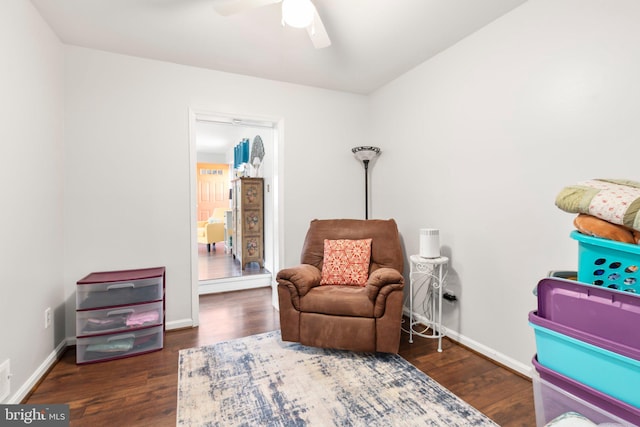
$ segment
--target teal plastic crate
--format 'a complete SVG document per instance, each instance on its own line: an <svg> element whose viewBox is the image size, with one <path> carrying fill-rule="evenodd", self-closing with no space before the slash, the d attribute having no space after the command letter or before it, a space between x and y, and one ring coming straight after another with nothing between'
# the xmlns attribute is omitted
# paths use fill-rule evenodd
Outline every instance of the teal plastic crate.
<svg viewBox="0 0 640 427"><path fill-rule="evenodd" d="M570 237L577 240L579 245L578 256L578 281L585 283L633 293L640 293L640 246L611 240L588 236L577 231L571 231Z"/></svg>
<svg viewBox="0 0 640 427"><path fill-rule="evenodd" d="M538 361L543 366L621 401L640 408L640 394L637 389L640 382L640 361L634 359L572 337L541 325L545 321L534 316L530 320L529 324L534 328Z"/></svg>

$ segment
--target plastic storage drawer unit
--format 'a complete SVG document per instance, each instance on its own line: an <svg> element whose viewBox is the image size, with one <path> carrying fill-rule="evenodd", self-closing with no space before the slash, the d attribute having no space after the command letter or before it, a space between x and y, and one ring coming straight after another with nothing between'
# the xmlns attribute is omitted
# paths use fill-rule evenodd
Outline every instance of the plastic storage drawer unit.
<svg viewBox="0 0 640 427"><path fill-rule="evenodd" d="M81 337L107 333L112 332L121 332L129 330L139 329L145 327L162 325L163 317L163 301L158 301L151 303L132 305L125 307L114 307L103 309L97 309L81 311L77 311L76 316L76 331L77 337Z"/></svg>
<svg viewBox="0 0 640 427"><path fill-rule="evenodd" d="M635 293L640 293L640 245L636 245L600 238L589 236L573 230L569 236L578 241L578 281L599 286Z"/></svg>
<svg viewBox="0 0 640 427"><path fill-rule="evenodd" d="M640 426L640 409L632 406L560 374L539 364L535 356L532 362L537 373L533 375L534 398L537 426L542 426L566 412L577 412L595 423L616 423L623 426Z"/></svg>
<svg viewBox="0 0 640 427"><path fill-rule="evenodd" d="M93 272L77 282L76 291L76 363L81 364L98 362L132 356L163 349L165 306L164 294L165 286L165 267L156 267L131 270Z"/></svg>
<svg viewBox="0 0 640 427"><path fill-rule="evenodd" d="M636 295L593 286L561 279L547 278L538 283L538 311L529 313L529 323L534 329L539 363L543 366L636 407L640 407L640 394L637 386L640 382L640 330L637 326L640 322L640 297Z"/></svg>

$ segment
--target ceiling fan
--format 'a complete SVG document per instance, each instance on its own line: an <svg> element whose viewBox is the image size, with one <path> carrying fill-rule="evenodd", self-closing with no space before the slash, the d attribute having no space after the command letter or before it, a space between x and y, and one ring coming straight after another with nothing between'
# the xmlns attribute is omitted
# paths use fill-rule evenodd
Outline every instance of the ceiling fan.
<svg viewBox="0 0 640 427"><path fill-rule="evenodd" d="M215 0L213 4L214 9L222 16L227 16L236 14L260 7L278 3L282 3L282 23L297 28L306 28L313 44L316 49L324 48L330 46L331 42L325 28L317 11L311 0Z"/></svg>

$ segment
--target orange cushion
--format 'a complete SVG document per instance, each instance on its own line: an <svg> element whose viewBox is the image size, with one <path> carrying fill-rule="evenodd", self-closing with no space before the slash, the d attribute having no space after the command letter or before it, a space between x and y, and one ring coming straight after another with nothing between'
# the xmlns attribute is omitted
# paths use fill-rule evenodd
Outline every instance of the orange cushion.
<svg viewBox="0 0 640 427"><path fill-rule="evenodd" d="M367 239L355 240L339 239L341 240L324 240L324 254L321 280L320 285L352 285L365 286L368 278L372 238Z"/></svg>

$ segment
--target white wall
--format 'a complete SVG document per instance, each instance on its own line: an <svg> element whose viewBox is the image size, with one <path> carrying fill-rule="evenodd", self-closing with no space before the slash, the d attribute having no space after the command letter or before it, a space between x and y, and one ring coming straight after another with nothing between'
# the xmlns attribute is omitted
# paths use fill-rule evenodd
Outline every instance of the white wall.
<svg viewBox="0 0 640 427"><path fill-rule="evenodd" d="M64 295L62 261L62 164L63 122L63 58L62 45L41 18L30 2L20 0L0 1L0 117L0 187L2 195L2 208L0 212L0 260L0 363L10 358L12 376L10 393L6 402L16 403L29 391L28 380L33 384L32 374L45 371L47 362L55 360L54 349L64 341ZM53 313L53 326L44 329L44 310L51 306Z"/></svg>
<svg viewBox="0 0 640 427"><path fill-rule="evenodd" d="M404 237L408 253L418 253L418 228L427 227L440 228L444 255L450 256L449 288L460 298L456 305L445 304L447 326L461 335L462 341L525 372L535 351L533 333L527 322L527 313L537 306L531 289L552 269L577 269L577 243L569 238L573 216L554 207L555 196L562 187L586 178L608 177L640 180L638 169L640 122L640 48L640 3L634 0L529 0L528 2L371 95L371 140L385 149L373 173L374 211L377 217L395 216Z"/></svg>
<svg viewBox="0 0 640 427"><path fill-rule="evenodd" d="M358 217L359 186L342 185L360 177L358 165L354 163L349 147L365 142L362 130L367 128L367 97L276 82L68 46L66 50L65 180L65 240L64 279L66 297L72 298L76 281L91 271L158 266L167 267L167 321L169 325L182 325L191 319L191 306L189 140L189 109L282 119L284 124L283 185L285 225L283 264L299 263L299 254L309 221L316 217ZM67 335L74 336L74 305L67 306Z"/></svg>
<svg viewBox="0 0 640 427"><path fill-rule="evenodd" d="M198 152L197 155L197 162L202 163L225 164L227 164L226 158L225 154L218 153L214 153Z"/></svg>

